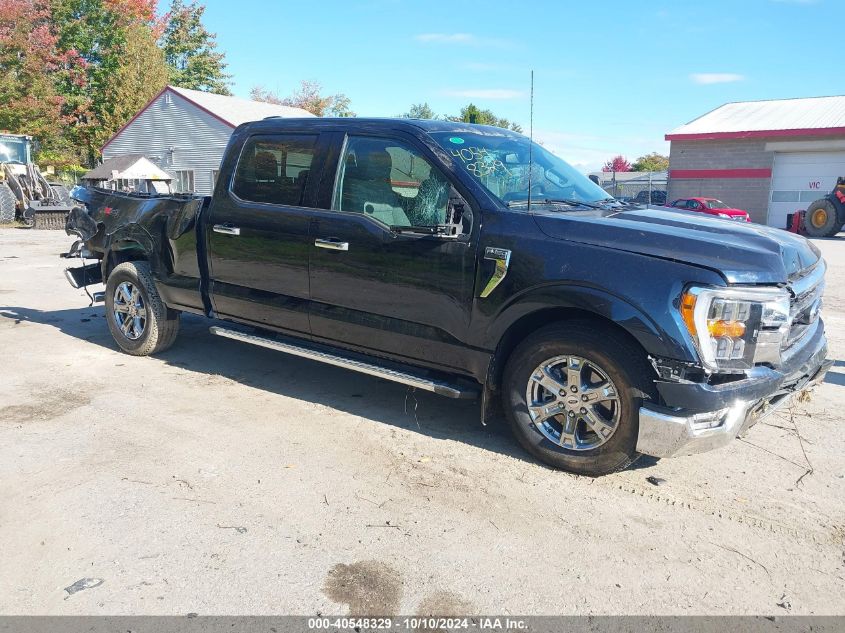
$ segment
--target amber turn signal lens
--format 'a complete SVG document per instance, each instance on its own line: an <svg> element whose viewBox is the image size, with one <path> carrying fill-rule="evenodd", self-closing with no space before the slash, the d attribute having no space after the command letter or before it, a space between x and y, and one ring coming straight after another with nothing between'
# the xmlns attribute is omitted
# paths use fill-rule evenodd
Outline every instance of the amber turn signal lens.
<svg viewBox="0 0 845 633"><path fill-rule="evenodd" d="M697 297L693 294L689 293L684 293L681 298L681 303L680 310L682 318L690 333L694 336L697 334L694 317L694 314Z"/></svg>
<svg viewBox="0 0 845 633"><path fill-rule="evenodd" d="M745 323L738 321L712 320L708 322L708 330L711 336L718 338L722 337L739 338L745 335L746 329Z"/></svg>

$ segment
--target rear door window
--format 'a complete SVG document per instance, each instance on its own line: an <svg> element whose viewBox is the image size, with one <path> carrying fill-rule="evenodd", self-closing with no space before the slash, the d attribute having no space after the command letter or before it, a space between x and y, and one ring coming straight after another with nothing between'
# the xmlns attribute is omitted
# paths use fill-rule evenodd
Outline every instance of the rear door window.
<svg viewBox="0 0 845 633"><path fill-rule="evenodd" d="M251 137L245 144L241 154L232 185L232 193L243 201L290 206L304 206L304 194L314 157L317 135L267 135Z"/></svg>

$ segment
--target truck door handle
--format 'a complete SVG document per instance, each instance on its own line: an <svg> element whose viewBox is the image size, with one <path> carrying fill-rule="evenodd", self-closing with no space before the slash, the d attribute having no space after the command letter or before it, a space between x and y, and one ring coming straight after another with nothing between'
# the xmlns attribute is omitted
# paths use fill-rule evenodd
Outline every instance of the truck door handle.
<svg viewBox="0 0 845 633"><path fill-rule="evenodd" d="M227 223L228 224L217 224L213 225L213 231L217 233L238 236L240 235L240 228Z"/></svg>
<svg viewBox="0 0 845 633"><path fill-rule="evenodd" d="M334 238L324 239L319 238L315 240L315 246L326 249L341 251L349 251L349 243L340 241Z"/></svg>

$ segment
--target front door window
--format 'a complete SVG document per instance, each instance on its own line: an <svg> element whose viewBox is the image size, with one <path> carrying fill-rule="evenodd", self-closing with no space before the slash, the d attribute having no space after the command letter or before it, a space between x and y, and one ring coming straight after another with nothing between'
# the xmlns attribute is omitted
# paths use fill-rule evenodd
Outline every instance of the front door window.
<svg viewBox="0 0 845 633"><path fill-rule="evenodd" d="M400 140L350 136L347 142L337 178L333 202L333 210L364 214L390 227L434 227L446 224L450 189L449 183L440 171L410 146Z"/></svg>

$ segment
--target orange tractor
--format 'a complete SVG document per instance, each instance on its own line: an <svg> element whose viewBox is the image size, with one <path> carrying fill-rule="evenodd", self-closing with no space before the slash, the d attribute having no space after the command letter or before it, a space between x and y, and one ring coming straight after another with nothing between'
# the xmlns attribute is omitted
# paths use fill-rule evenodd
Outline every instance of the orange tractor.
<svg viewBox="0 0 845 633"><path fill-rule="evenodd" d="M845 177L839 177L832 193L810 204L804 215L803 232L810 237L832 237L840 232L845 224Z"/></svg>

